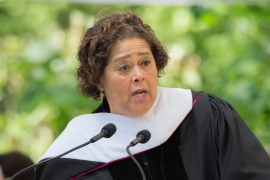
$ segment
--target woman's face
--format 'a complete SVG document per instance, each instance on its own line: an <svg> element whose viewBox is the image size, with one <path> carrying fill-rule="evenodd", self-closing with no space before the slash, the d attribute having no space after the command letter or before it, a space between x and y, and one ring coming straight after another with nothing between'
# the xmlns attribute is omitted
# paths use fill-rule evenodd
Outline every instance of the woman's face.
<svg viewBox="0 0 270 180"><path fill-rule="evenodd" d="M156 99L157 93L157 81L158 75L156 66L155 61L149 46L147 42L140 38L129 38L116 43L113 47L106 67L103 75L100 80L102 84L99 86L99 90L104 91L108 101L110 108L111 113L120 114L133 117L140 116L144 114L150 110Z"/></svg>

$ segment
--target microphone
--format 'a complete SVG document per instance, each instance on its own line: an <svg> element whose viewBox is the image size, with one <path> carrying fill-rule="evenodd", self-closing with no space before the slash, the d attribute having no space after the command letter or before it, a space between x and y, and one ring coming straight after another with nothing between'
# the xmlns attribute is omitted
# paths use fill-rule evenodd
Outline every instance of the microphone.
<svg viewBox="0 0 270 180"><path fill-rule="evenodd" d="M139 132L138 132L136 136L136 139L131 142L130 145L132 146L134 146L139 143L145 144L144 143L148 142L151 137L151 133L147 130L143 130Z"/></svg>
<svg viewBox="0 0 270 180"><path fill-rule="evenodd" d="M110 123L106 125L102 128L102 129L100 133L93 137L87 142L72 149L55 157L47 159L38 163L28 167L18 172L11 177L5 180L12 180L21 174L31 169L46 163L57 158L59 158L71 152L87 145L91 143L93 143L100 139L104 137L106 138L110 138L116 131L116 126L114 124Z"/></svg>
<svg viewBox="0 0 270 180"><path fill-rule="evenodd" d="M138 144L138 143L142 143L143 144L147 142L148 142L151 137L151 133L147 130L143 130L139 132L138 132L136 136L136 137L137 138L130 142L131 143L127 146L126 150L129 155L138 167L142 175L143 179L144 180L146 180L145 174L142 168L138 162L132 154L130 153L129 148L132 146L134 146Z"/></svg>

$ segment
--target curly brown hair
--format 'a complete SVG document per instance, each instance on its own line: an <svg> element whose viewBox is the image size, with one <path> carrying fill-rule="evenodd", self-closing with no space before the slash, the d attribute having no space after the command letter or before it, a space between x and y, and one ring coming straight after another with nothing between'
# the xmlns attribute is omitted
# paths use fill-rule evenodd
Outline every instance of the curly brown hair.
<svg viewBox="0 0 270 180"><path fill-rule="evenodd" d="M165 47L156 37L154 32L150 26L143 23L143 20L139 16L132 12L116 13L106 16L95 22L93 26L88 29L83 36L79 45L77 56L79 63L79 67L77 70L78 88L85 97L92 97L96 100L100 99L99 98L100 91L97 86L101 84L100 79L104 72L104 70L107 65L110 54L112 48L115 43L128 38L138 37L144 39L149 44L150 48L155 60L158 73L158 77L164 74L164 68L168 63L169 57L167 51Z"/></svg>

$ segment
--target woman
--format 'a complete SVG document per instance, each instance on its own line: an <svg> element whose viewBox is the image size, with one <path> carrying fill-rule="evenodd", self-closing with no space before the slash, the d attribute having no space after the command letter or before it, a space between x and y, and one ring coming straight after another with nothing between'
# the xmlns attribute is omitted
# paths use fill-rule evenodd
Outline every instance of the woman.
<svg viewBox="0 0 270 180"><path fill-rule="evenodd" d="M103 99L102 103L92 114L84 115L75 118L70 122L65 130L57 139L40 160L56 156L87 141L90 137L98 133L99 129L107 123L114 123L118 131L109 139L104 139L73 152L59 159L50 162L43 166L37 168L36 179L109 179L142 179L142 175L134 162L129 157L124 148L135 138L137 132L143 129L148 129L152 136L148 143L135 145L131 150L140 164L147 179L153 180L162 179L216 180L221 179L239 180L244 179L270 179L270 160L262 145L232 107L226 102L213 95L176 88L159 88L157 82L168 62L168 55L163 45L156 37L151 27L143 23L142 19L132 12L114 13L101 19L86 31L81 41L78 52L79 66L77 73L79 80L79 87L84 96L96 99Z"/></svg>

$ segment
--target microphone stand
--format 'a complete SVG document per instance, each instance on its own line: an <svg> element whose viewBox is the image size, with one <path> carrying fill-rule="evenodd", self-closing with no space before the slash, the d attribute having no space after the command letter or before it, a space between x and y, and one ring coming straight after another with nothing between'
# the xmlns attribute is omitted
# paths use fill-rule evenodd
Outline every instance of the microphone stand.
<svg viewBox="0 0 270 180"><path fill-rule="evenodd" d="M130 154L129 148L134 145L131 144L127 146L126 150L129 155L135 163L139 169L142 175L143 179L144 180L146 180L146 178L143 170L139 163L131 153Z"/></svg>
<svg viewBox="0 0 270 180"><path fill-rule="evenodd" d="M89 141L74 148L70 150L55 157L47 159L36 164L30 166L18 172L11 177L6 179L7 180L12 180L21 174L35 167L37 167L43 164L47 163L47 162L52 160L63 156L71 152L80 148L89 144L93 142L92 138L90 141L89 139Z"/></svg>
<svg viewBox="0 0 270 180"><path fill-rule="evenodd" d="M69 153L87 145L91 143L93 143L100 139L104 137L106 138L110 138L116 131L116 128L114 124L110 123L106 125L102 128L102 129L100 133L93 137L88 141L87 142L69 150L69 151L63 153L55 157L47 159L36 164L30 166L18 172L11 177L5 180L12 180L16 177L32 168L39 166L57 158L61 157Z"/></svg>

